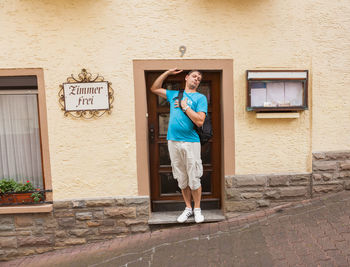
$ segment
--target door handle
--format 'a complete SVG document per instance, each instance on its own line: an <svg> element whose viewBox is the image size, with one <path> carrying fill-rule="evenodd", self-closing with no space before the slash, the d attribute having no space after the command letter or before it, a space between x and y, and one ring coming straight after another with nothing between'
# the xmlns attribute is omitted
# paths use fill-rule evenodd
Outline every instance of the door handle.
<svg viewBox="0 0 350 267"><path fill-rule="evenodd" d="M152 123L149 127L149 139L150 143L154 143L155 137L155 130L153 125Z"/></svg>

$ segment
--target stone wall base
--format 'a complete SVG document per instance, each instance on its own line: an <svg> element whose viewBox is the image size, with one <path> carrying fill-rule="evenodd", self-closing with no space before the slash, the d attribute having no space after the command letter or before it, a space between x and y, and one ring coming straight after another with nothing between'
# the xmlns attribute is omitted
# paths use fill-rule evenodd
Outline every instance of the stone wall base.
<svg viewBox="0 0 350 267"><path fill-rule="evenodd" d="M149 197L123 197L119 198L88 199L53 202L53 213L0 215L0 261L8 260L22 256L41 253L57 249L115 238L141 232L151 231L148 224L150 205ZM310 198L331 192L337 192L343 190L350 190L350 151L337 151L333 152L313 152L313 173L299 173L256 175L238 175L225 177L225 197L224 201L225 215L230 217L242 212L247 212L275 206L294 201Z"/></svg>
<svg viewBox="0 0 350 267"><path fill-rule="evenodd" d="M271 206L274 206L293 201L310 198L327 193L338 192L344 190L350 190L350 151L334 151L332 152L317 152L313 153L312 173L298 173L278 174L256 175L238 175L225 177L225 211L228 216L233 215L237 212L247 212Z"/></svg>
<svg viewBox="0 0 350 267"><path fill-rule="evenodd" d="M333 152L317 152L313 153L313 173L312 178L313 190L313 194L315 196L330 192L337 192L343 190L350 190L350 151L335 151Z"/></svg>
<svg viewBox="0 0 350 267"><path fill-rule="evenodd" d="M311 197L311 186L310 188L311 173L295 173L291 174L281 174L259 175L238 175L225 177L225 213L246 212L268 207L279 205L283 203L309 198Z"/></svg>
<svg viewBox="0 0 350 267"><path fill-rule="evenodd" d="M149 231L148 221L149 213L149 197L126 197L120 198L90 199L66 201L57 201L53 203L54 208L52 213L26 214L0 215L0 261L9 260L17 257L41 253L57 249L115 238L136 233Z"/></svg>

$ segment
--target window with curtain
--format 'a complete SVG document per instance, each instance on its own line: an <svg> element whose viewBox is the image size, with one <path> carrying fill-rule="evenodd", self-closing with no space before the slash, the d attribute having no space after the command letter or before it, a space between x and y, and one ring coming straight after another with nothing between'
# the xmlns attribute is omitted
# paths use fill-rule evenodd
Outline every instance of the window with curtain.
<svg viewBox="0 0 350 267"><path fill-rule="evenodd" d="M11 82L0 80L0 179L13 179L19 182L24 182L29 181L37 188L44 189L41 154L41 148L39 127L38 108L38 93L37 89L33 89L33 80L26 88L25 81L17 81L14 76Z"/></svg>

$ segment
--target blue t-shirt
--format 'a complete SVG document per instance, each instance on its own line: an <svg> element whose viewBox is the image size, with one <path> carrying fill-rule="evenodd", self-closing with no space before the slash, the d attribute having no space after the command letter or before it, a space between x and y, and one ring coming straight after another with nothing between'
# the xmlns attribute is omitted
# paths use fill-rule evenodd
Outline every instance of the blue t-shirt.
<svg viewBox="0 0 350 267"><path fill-rule="evenodd" d="M179 93L179 91L171 90L166 91L167 100L170 104L170 118L168 126L167 140L177 141L192 142L200 142L199 136L194 129L194 124L188 116L182 111L181 107L177 108L173 107ZM191 93L187 93L184 91L183 95L183 99L188 98L187 104L190 108L196 112L202 112L207 113L208 106L207 102L207 98L202 94L197 92Z"/></svg>

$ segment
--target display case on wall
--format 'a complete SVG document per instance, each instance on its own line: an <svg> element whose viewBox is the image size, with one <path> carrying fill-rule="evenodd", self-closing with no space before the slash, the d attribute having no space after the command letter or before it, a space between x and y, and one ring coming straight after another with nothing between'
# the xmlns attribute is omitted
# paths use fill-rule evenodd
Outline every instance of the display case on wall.
<svg viewBox="0 0 350 267"><path fill-rule="evenodd" d="M261 112L266 111L270 112L295 111L304 110L308 109L308 70L247 70L247 110Z"/></svg>

